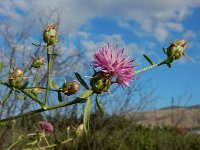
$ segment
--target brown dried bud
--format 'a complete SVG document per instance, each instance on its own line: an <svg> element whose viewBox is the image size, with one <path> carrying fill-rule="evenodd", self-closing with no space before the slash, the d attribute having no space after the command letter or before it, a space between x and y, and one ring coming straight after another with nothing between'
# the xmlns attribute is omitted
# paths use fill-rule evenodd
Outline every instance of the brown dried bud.
<svg viewBox="0 0 200 150"><path fill-rule="evenodd" d="M69 96L70 95L74 94L79 90L79 86L78 82L74 80L75 81L69 82L65 82L62 87L62 91L64 94Z"/></svg>

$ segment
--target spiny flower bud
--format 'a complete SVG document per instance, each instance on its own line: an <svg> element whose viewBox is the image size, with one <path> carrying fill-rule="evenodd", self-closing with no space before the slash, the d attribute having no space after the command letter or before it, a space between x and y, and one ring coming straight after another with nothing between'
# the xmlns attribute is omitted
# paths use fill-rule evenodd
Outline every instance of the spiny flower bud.
<svg viewBox="0 0 200 150"><path fill-rule="evenodd" d="M68 95L73 95L74 94L79 90L79 86L78 82L74 80L75 81L69 82L65 82L62 86L62 91L64 94L70 96Z"/></svg>
<svg viewBox="0 0 200 150"><path fill-rule="evenodd" d="M9 77L9 82L12 87L17 87L17 88L21 87L21 84L23 80L23 77L24 71L21 69L18 68L12 72L11 73Z"/></svg>
<svg viewBox="0 0 200 150"><path fill-rule="evenodd" d="M110 86L112 83L112 76L114 75L111 75L102 71L98 71L100 72L95 72L90 81L90 86L91 84L92 89L95 93L100 94L106 92L108 92L108 90Z"/></svg>
<svg viewBox="0 0 200 150"><path fill-rule="evenodd" d="M52 24L50 24L44 29L43 34L43 39L45 43L46 41L47 45L52 45L56 43L57 41L57 34L56 25Z"/></svg>
<svg viewBox="0 0 200 150"><path fill-rule="evenodd" d="M44 58L39 56L40 57L36 57L33 59L32 66L32 67L36 68L40 68L44 63Z"/></svg>
<svg viewBox="0 0 200 150"><path fill-rule="evenodd" d="M12 72L12 76L15 77L22 77L24 73L24 71L22 69L18 68Z"/></svg>
<svg viewBox="0 0 200 150"><path fill-rule="evenodd" d="M171 42L170 46L167 48L167 53L168 57L172 57L174 61L175 60L180 59L181 57L185 55L184 52L184 51L186 47L188 42L183 39L181 39L174 42Z"/></svg>

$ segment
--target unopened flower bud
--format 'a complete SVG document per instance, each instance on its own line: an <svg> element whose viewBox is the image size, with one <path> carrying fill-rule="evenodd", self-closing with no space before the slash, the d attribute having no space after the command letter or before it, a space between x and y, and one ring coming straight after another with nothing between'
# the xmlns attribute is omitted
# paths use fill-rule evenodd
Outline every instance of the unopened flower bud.
<svg viewBox="0 0 200 150"><path fill-rule="evenodd" d="M175 60L179 59L184 55L184 51L186 47L188 42L183 39L179 39L181 40L178 40L174 42L173 41L167 49L167 53L168 57L172 57L174 61Z"/></svg>
<svg viewBox="0 0 200 150"><path fill-rule="evenodd" d="M56 25L52 24L50 24L44 29L43 34L43 39L45 43L46 41L47 45L52 45L56 43L57 41L57 34Z"/></svg>
<svg viewBox="0 0 200 150"><path fill-rule="evenodd" d="M36 57L33 59L32 66L32 67L36 68L40 68L44 63L44 58L39 56L40 57Z"/></svg>
<svg viewBox="0 0 200 150"><path fill-rule="evenodd" d="M78 82L74 80L75 81L69 82L65 82L62 86L62 91L64 94L69 96L70 95L74 94L79 90L79 86Z"/></svg>
<svg viewBox="0 0 200 150"><path fill-rule="evenodd" d="M110 75L107 73L100 71L99 72L95 72L90 81L90 86L91 84L92 89L95 93L100 94L106 92L108 92L108 88L109 90L111 83L112 85L112 75Z"/></svg>
<svg viewBox="0 0 200 150"><path fill-rule="evenodd" d="M9 77L9 82L12 87L17 87L17 88L21 87L21 84L23 80L23 75L24 73L22 69L17 68L17 69L12 72Z"/></svg>
<svg viewBox="0 0 200 150"><path fill-rule="evenodd" d="M53 125L49 122L42 121L40 122L39 123L39 124L43 132L45 132L47 134L48 133L52 133L54 130Z"/></svg>
<svg viewBox="0 0 200 150"><path fill-rule="evenodd" d="M12 76L15 77L22 77L24 73L25 72L21 69L18 68L12 72Z"/></svg>
<svg viewBox="0 0 200 150"><path fill-rule="evenodd" d="M85 125L81 124L77 127L76 131L76 135L79 136L81 136L83 134L84 130L84 126Z"/></svg>

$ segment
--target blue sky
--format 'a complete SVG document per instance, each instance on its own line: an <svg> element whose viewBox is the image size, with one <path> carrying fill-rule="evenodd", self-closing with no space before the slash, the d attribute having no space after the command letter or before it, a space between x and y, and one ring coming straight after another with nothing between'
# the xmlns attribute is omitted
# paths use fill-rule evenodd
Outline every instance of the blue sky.
<svg viewBox="0 0 200 150"><path fill-rule="evenodd" d="M137 70L148 65L142 56L144 53L151 57L155 62L159 62L166 58L162 51L162 47L166 47L169 45L168 38L172 41L182 38L190 41L185 52L194 59L196 63L184 59L174 62L171 69L168 69L165 65L138 75L140 82L144 82L148 79L151 79L152 84L158 87L154 93L159 97L155 106L157 108L171 104L171 98L180 96L186 94L184 93L193 94L191 99L188 103L187 96L182 98L181 105L187 105L200 104L200 33L199 25L200 26L200 0L192 0L188 1L184 0L162 0L158 1L150 0L149 1L143 0L107 0L103 1L97 0L40 0L8 0L0 3L0 22L4 22L8 17L13 24L13 28L16 30L25 19L28 22L34 20L33 36L38 35L43 27L40 23L38 18L46 19L43 16L48 15L49 10L57 9L61 18L61 22L60 33L64 36L68 36L69 38L66 42L66 46L69 50L72 47L80 47L85 50L88 59L91 59L92 55L100 45L110 42L114 44L118 44L120 48L124 47L127 53L134 59L137 66L136 70ZM57 15L55 14L51 16L51 20L54 21Z"/></svg>

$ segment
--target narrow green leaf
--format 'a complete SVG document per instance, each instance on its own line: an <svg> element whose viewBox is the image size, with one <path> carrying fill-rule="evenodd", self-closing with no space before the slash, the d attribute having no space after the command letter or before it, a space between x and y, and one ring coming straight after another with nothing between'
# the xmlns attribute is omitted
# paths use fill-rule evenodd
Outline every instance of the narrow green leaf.
<svg viewBox="0 0 200 150"><path fill-rule="evenodd" d="M83 99L89 97L93 94L93 90L85 90L80 94L79 98Z"/></svg>
<svg viewBox="0 0 200 150"><path fill-rule="evenodd" d="M84 81L79 73L76 72L74 73L77 79L81 84L82 85L88 90L89 90L89 88L86 82Z"/></svg>
<svg viewBox="0 0 200 150"><path fill-rule="evenodd" d="M0 62L0 74L2 71L4 66L2 62Z"/></svg>
<svg viewBox="0 0 200 150"><path fill-rule="evenodd" d="M0 100L0 105L1 105L8 99L12 92L12 90L10 90L9 93L5 94L1 101Z"/></svg>
<svg viewBox="0 0 200 150"><path fill-rule="evenodd" d="M24 99L25 97L19 94L16 94L16 97L19 99Z"/></svg>
<svg viewBox="0 0 200 150"><path fill-rule="evenodd" d="M27 87L29 83L27 80L21 87L23 89Z"/></svg>
<svg viewBox="0 0 200 150"><path fill-rule="evenodd" d="M163 46L163 51L167 56L167 48L164 48Z"/></svg>
<svg viewBox="0 0 200 150"><path fill-rule="evenodd" d="M59 54L57 53L47 53L50 55L59 56Z"/></svg>
<svg viewBox="0 0 200 150"><path fill-rule="evenodd" d="M152 61L147 55L143 54L144 58L152 65L154 64Z"/></svg>
<svg viewBox="0 0 200 150"><path fill-rule="evenodd" d="M96 95L96 103L98 108L102 114L104 114L104 110L101 103L99 102L98 95Z"/></svg>
<svg viewBox="0 0 200 150"><path fill-rule="evenodd" d="M37 139L35 140L36 139L32 140L26 144L28 145L26 146L31 146L35 145L38 141Z"/></svg>
<svg viewBox="0 0 200 150"><path fill-rule="evenodd" d="M30 92L36 97L38 97L37 93L33 91Z"/></svg>
<svg viewBox="0 0 200 150"><path fill-rule="evenodd" d="M58 93L58 101L61 102L63 101L62 98L61 92L60 91L56 92Z"/></svg>
<svg viewBox="0 0 200 150"><path fill-rule="evenodd" d="M42 46L36 43L31 43L35 46L38 47Z"/></svg>
<svg viewBox="0 0 200 150"><path fill-rule="evenodd" d="M34 79L32 87L35 87L38 81L38 73L36 73Z"/></svg>
<svg viewBox="0 0 200 150"><path fill-rule="evenodd" d="M90 116L91 102L90 97L88 97L86 103L85 104L83 116L83 123L85 132L89 131L89 126Z"/></svg>
<svg viewBox="0 0 200 150"><path fill-rule="evenodd" d="M50 78L50 82L49 85L50 83L50 88L53 89L59 89L59 85L51 79Z"/></svg>

